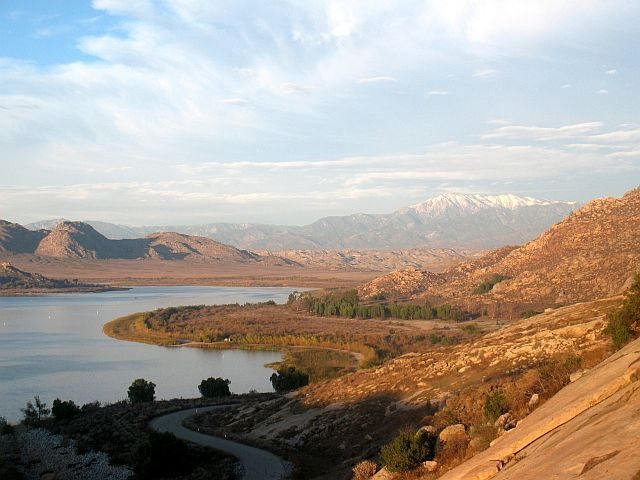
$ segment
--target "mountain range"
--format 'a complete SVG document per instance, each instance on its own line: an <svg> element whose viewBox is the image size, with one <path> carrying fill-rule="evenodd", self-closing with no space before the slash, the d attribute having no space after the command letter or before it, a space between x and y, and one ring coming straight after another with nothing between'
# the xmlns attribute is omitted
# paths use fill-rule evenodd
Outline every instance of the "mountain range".
<svg viewBox="0 0 640 480"><path fill-rule="evenodd" d="M180 225L135 227L90 220L85 222L109 239L129 239L143 237L154 232L168 231L211 238L223 243L249 250L276 250L370 249L391 250L418 247L475 249L489 249L508 244L521 244L534 238L553 224L563 219L579 206L576 202L548 201L508 194L503 195L459 194L449 193L430 198L424 202L401 209L389 214L359 214L325 217L305 226L292 226L244 223L212 223L197 225ZM31 230L51 229L62 220L47 220L26 225Z"/></svg>
<svg viewBox="0 0 640 480"><path fill-rule="evenodd" d="M436 273L415 269L396 271L374 280L360 289L363 297L374 297L380 294L435 301L456 303L464 299L464 307L471 305L490 310L511 304L533 308L549 307L593 300L619 293L630 286L634 274L640 269L640 187L619 198L597 199L587 204L550 228L536 239L520 247L503 247L473 261L462 263L442 273Z"/></svg>
<svg viewBox="0 0 640 480"><path fill-rule="evenodd" d="M57 224L51 231L43 229L33 231L25 228L18 224L0 220L0 255L5 256L20 254L31 254L46 257L73 259L146 259L208 261L223 261L239 263L254 263L261 262L293 265L292 261L268 255L263 256L214 241L209 238L192 236L171 232L149 234L145 238L127 239L109 239L94 229L91 225L81 222L72 222L64 221Z"/></svg>

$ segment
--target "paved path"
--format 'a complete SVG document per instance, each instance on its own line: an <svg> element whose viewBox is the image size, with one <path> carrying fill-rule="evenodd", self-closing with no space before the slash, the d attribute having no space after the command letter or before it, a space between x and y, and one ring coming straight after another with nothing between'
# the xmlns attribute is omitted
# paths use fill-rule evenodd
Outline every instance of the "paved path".
<svg viewBox="0 0 640 480"><path fill-rule="evenodd" d="M242 480L280 480L285 478L285 462L279 457L267 451L229 440L192 431L183 426L183 421L188 417L195 414L223 408L227 406L215 406L195 409L189 409L176 412L155 418L151 422L151 427L157 431L173 433L177 437L198 444L210 447L230 454L239 460L243 469Z"/></svg>

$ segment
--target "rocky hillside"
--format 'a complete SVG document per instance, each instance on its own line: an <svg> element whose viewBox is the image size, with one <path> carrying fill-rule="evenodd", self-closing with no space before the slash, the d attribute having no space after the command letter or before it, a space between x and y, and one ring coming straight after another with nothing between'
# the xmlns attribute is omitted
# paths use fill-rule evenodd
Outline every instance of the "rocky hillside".
<svg viewBox="0 0 640 480"><path fill-rule="evenodd" d="M506 308L510 305L518 305L522 308L537 308L596 299L618 293L630 285L632 275L640 269L640 197L640 189L636 189L619 198L606 198L593 201L552 227L536 239L521 247L496 250L477 260L461 264L442 274L420 274L413 270L396 272L373 281L362 287L361 294L366 297L383 293L425 298L437 301L463 302L467 305L488 310ZM413 285L409 292L403 290L402 285L409 282Z"/></svg>
<svg viewBox="0 0 640 480"><path fill-rule="evenodd" d="M37 247L40 242L48 233L46 230L30 230L18 224L0 220L0 254L15 253L32 253Z"/></svg>
<svg viewBox="0 0 640 480"><path fill-rule="evenodd" d="M308 386L286 397L273 401L231 409L223 414L210 415L196 422L199 428L234 434L240 439L262 442L287 452L299 452L320 458L324 476L318 478L346 478L351 468L359 459L375 457L382 445L390 440L402 427L432 425L434 412L455 403L454 399L462 391L474 392L469 398L482 402L494 383L519 378L527 371L536 369L553 359L600 358L609 347L609 341L603 334L607 313L621 303L621 297L565 307L514 323L470 342L450 347L436 347L425 353L410 353L391 360L377 368L360 370L337 379ZM549 397L534 375L532 384L523 389L525 411L530 396L537 391L541 404ZM484 448L482 432L475 432L468 448Z"/></svg>
<svg viewBox="0 0 640 480"><path fill-rule="evenodd" d="M547 201L513 195L442 194L421 203L387 214L360 214L326 217L304 226L292 226L252 224L215 223L187 226L133 227L89 221L94 228L110 238L132 238L158 231L174 231L190 235L205 236L221 242L252 250L334 250L338 249L379 250L393 250L421 247L467 249L477 250L495 248L507 244L520 244L530 240L577 208L576 202ZM59 221L44 221L29 225L30 228L51 228Z"/></svg>
<svg viewBox="0 0 640 480"><path fill-rule="evenodd" d="M224 261L240 263L248 263L263 262L271 264L292 265L293 261L271 256L262 256L226 245L204 237L197 237L176 233L155 233L143 238L115 240L107 238L86 223L62 221L50 231L42 230L32 232L16 224L1 223L0 252L5 256L15 254L29 253L45 257L76 259L145 259L204 261Z"/></svg>
<svg viewBox="0 0 640 480"><path fill-rule="evenodd" d="M496 440L492 446L443 476L441 480L490 480L535 480L547 478L578 478L588 480L613 479L637 479L640 466L637 444L640 431L640 340L636 340L565 388L520 422L517 427Z"/></svg>

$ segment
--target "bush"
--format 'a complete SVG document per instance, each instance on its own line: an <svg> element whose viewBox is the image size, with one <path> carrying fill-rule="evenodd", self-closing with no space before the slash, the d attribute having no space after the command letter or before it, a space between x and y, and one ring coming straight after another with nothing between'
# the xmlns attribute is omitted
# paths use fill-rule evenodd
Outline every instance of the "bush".
<svg viewBox="0 0 640 480"><path fill-rule="evenodd" d="M134 380L128 389L128 395L129 401L133 404L137 403L150 402L155 399L155 389L156 385L152 382L149 382L144 379L141 378Z"/></svg>
<svg viewBox="0 0 640 480"><path fill-rule="evenodd" d="M81 413L80 409L72 400L66 401L62 401L57 397L53 402L51 412L55 420L58 421L71 418Z"/></svg>
<svg viewBox="0 0 640 480"><path fill-rule="evenodd" d="M435 435L428 433L415 433L408 429L401 431L391 442L382 447L380 454L382 465L392 472L405 472L413 469L419 466L422 462L433 459L435 452L435 445L436 439Z"/></svg>
<svg viewBox="0 0 640 480"><path fill-rule="evenodd" d="M487 395L484 406L484 414L487 420L493 423L502 415L508 411L507 404L507 400L505 395L502 390L495 390Z"/></svg>
<svg viewBox="0 0 640 480"><path fill-rule="evenodd" d="M216 378L210 377L201 382L198 388L202 396L208 398L222 397L232 395L229 388L230 380L219 377Z"/></svg>
<svg viewBox="0 0 640 480"><path fill-rule="evenodd" d="M134 466L136 477L143 480L150 479L166 478L181 475L188 472L191 468L191 461L188 448L185 442L179 439L170 433L151 432L148 437L147 441L138 448L135 455Z"/></svg>
<svg viewBox="0 0 640 480"><path fill-rule="evenodd" d="M309 375L305 373L298 371L293 367L287 367L289 368L279 370L271 375L270 380L276 392L288 392L302 387L309 384Z"/></svg>
<svg viewBox="0 0 640 480"><path fill-rule="evenodd" d="M30 401L28 401L25 408L21 410L24 416L22 423L28 426L36 426L38 425L49 416L50 410L46 408L46 404L40 400L39 396L35 396L34 399L35 405Z"/></svg>
<svg viewBox="0 0 640 480"><path fill-rule="evenodd" d="M352 470L353 474L352 480L368 480L376 473L377 469L377 465L374 461L368 460L364 460L355 465Z"/></svg>

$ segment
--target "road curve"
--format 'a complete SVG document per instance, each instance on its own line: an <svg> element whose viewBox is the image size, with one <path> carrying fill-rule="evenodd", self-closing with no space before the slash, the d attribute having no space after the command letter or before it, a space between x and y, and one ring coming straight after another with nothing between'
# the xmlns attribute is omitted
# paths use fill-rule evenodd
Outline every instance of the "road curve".
<svg viewBox="0 0 640 480"><path fill-rule="evenodd" d="M243 480L280 480L285 478L286 469L284 460L277 456L267 451L236 442L213 436L195 432L183 426L183 420L196 413L201 413L222 408L226 406L213 406L183 410L154 418L149 425L158 432L169 432L181 439L212 448L228 453L237 458L243 467Z"/></svg>

